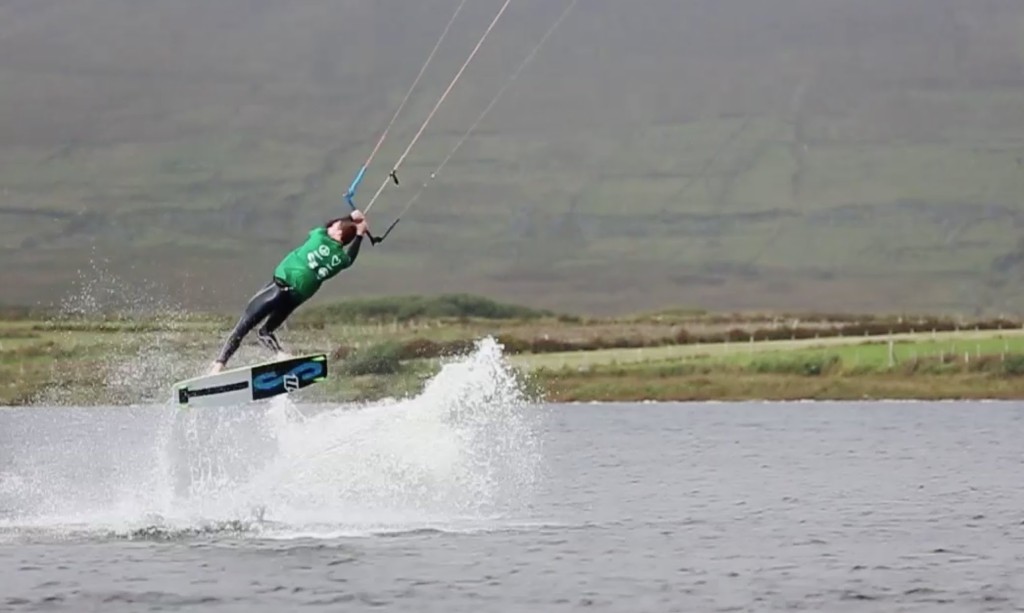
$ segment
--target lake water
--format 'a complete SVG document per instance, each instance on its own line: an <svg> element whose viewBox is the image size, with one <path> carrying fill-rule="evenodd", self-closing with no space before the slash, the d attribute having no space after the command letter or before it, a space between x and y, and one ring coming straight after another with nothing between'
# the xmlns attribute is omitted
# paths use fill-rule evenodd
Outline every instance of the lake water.
<svg viewBox="0 0 1024 613"><path fill-rule="evenodd" d="M536 406L526 402L495 351L487 348L449 367L417 398L362 407L304 406L281 400L263 405L189 413L164 406L0 408L0 611L439 611L1003 611L1024 609L1024 407L1015 403L747 403Z"/></svg>

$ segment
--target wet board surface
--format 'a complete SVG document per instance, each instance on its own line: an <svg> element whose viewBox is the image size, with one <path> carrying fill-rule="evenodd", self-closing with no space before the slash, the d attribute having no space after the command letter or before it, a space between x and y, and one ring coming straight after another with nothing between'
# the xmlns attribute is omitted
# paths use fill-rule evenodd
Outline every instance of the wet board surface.
<svg viewBox="0 0 1024 613"><path fill-rule="evenodd" d="M173 387L173 398L182 407L221 406L246 403L265 399L295 391L325 380L327 375L327 358L324 353L304 356L285 358L223 371L217 374L198 377L178 382Z"/></svg>

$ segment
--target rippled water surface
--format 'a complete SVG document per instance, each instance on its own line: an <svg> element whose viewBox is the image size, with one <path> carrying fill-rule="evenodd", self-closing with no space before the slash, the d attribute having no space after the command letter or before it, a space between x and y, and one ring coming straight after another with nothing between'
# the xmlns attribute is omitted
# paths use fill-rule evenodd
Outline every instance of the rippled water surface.
<svg viewBox="0 0 1024 613"><path fill-rule="evenodd" d="M282 611L286 610L517 611L602 610L627 611L1005 611L1024 607L1024 410L1014 403L688 404L534 406L524 402L494 356L478 355L440 375L419 398L369 407L292 406L288 401L194 414L157 406L126 408L44 408L0 410L0 611Z"/></svg>

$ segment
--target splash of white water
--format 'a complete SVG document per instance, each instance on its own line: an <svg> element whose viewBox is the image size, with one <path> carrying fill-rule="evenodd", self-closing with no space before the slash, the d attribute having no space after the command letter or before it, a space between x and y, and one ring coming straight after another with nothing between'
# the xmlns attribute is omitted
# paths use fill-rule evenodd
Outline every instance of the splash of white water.
<svg viewBox="0 0 1024 613"><path fill-rule="evenodd" d="M385 403L358 411L338 409L322 413L306 421L289 423L279 432L277 457L249 484L249 501L266 506L269 515L300 523L328 523L352 521L392 523L486 516L501 513L520 501L535 480L540 451L532 417L515 378L503 364L500 346L491 339L480 342L470 358L448 364L417 398ZM272 412L271 419L282 419Z"/></svg>
<svg viewBox="0 0 1024 613"><path fill-rule="evenodd" d="M145 330L130 334L114 334L103 340L108 352L104 355L89 358L95 363L97 381L85 381L83 387L63 386L59 372L65 366L59 358L53 361L55 384L36 394L33 404L71 406L83 402L82 394L87 391L92 395L83 401L90 403L119 403L160 402L166 393L166 382L193 376L197 368L203 367L196 360L183 358L178 351L189 313L157 285L145 279L123 277L112 273L103 261L89 260L87 268L78 270L78 280L60 303L54 317L49 323L57 333L65 337L63 346L73 349L82 342L73 330L82 325L99 325L104 318L125 318L145 326Z"/></svg>
<svg viewBox="0 0 1024 613"><path fill-rule="evenodd" d="M162 406L141 411L131 434L116 426L116 416L106 415L103 428L79 435L97 438L95 446L78 439L75 453L55 458L43 451L33 456L32 441L26 441L0 492L0 509L9 509L0 529L8 531L36 527L127 533L156 526L169 532L194 530L210 524L254 529L265 535L331 535L426 528L477 529L523 512L541 472L541 409L528 401L515 375L503 359L501 346L492 339L483 339L472 354L446 364L419 396L362 407L338 406L303 407L304 415L286 397L261 405L189 413Z"/></svg>

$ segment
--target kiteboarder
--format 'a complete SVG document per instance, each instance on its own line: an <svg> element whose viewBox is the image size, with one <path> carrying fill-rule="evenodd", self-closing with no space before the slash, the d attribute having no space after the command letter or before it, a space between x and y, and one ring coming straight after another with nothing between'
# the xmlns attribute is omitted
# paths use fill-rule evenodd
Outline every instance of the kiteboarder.
<svg viewBox="0 0 1024 613"><path fill-rule="evenodd" d="M220 373L231 357L238 349L243 338L259 323L264 322L257 332L257 339L266 348L278 354L284 353L274 333L296 308L311 298L319 289L322 283L351 266L357 258L362 240L369 231L365 216L357 209L348 215L331 220L311 230L305 242L286 255L275 269L272 280L250 299L241 317L228 337L211 369L210 374Z"/></svg>

